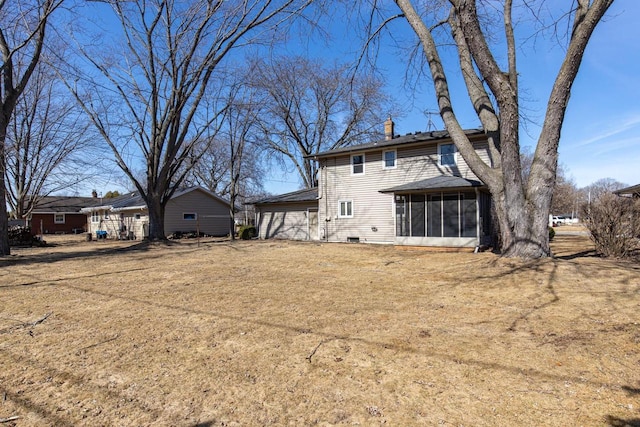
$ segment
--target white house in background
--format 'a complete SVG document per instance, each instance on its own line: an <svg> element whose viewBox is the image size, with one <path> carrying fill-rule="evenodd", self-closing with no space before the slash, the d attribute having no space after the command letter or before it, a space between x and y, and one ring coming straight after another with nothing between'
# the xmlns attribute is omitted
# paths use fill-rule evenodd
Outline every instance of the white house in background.
<svg viewBox="0 0 640 427"><path fill-rule="evenodd" d="M363 242L418 246L463 247L473 248L482 245L492 245L491 197L486 187L473 173L459 154L447 131L419 132L396 137L393 132L393 122L389 119L385 124L385 140L331 150L311 156L319 163L318 185L316 189L292 193L261 200L256 203L256 220L260 238L279 238L336 242ZM465 131L480 157L491 165L490 152L485 134L480 128Z"/></svg>
<svg viewBox="0 0 640 427"><path fill-rule="evenodd" d="M170 235L177 232L187 233L198 232L211 236L226 236L233 230L229 202L201 187L192 187L176 192L167 204L165 212L165 235ZM149 217L147 206L137 191L110 199L103 199L102 203L81 210L87 217L87 224L88 232L94 234L106 234L110 238L135 239L141 240L148 236Z"/></svg>

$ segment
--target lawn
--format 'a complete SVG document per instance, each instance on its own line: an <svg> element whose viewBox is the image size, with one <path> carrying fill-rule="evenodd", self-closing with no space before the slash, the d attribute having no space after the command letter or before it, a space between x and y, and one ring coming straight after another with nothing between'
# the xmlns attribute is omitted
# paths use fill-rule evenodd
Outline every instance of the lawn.
<svg viewBox="0 0 640 427"><path fill-rule="evenodd" d="M0 420L3 426L85 426L111 425L134 426L392 425L508 426L523 425L639 426L640 422L640 270L639 264L597 258L585 237L558 234L553 245L556 258L533 262L502 259L491 253L444 253L362 244L328 244L274 241L183 241L167 245L147 245L134 242L88 241L66 237L50 238L51 247L14 249L11 256L0 260Z"/></svg>

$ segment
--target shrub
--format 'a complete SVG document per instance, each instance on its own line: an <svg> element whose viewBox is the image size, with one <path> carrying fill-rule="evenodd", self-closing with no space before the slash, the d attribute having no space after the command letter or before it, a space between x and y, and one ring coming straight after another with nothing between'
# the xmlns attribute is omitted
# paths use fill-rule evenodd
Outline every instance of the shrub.
<svg viewBox="0 0 640 427"><path fill-rule="evenodd" d="M607 257L629 257L637 247L640 230L640 200L635 200L628 198L616 196L610 193L606 193L601 195L584 208L583 221L589 231L597 253Z"/></svg>
<svg viewBox="0 0 640 427"><path fill-rule="evenodd" d="M241 226L238 232L238 235L240 239L245 240L249 240L257 236L257 232L255 227L253 226Z"/></svg>
<svg viewBox="0 0 640 427"><path fill-rule="evenodd" d="M555 231L552 227L548 227L549 233L549 241L552 241L555 236Z"/></svg>

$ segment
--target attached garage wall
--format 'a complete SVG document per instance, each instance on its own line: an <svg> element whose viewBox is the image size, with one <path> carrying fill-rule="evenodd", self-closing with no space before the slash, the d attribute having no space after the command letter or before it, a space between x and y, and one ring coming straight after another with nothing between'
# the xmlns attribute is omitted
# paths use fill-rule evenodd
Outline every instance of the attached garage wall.
<svg viewBox="0 0 640 427"><path fill-rule="evenodd" d="M261 205L257 207L259 236L262 239L316 240L317 238L317 230L311 230L311 236L309 232L309 210L317 211L317 202L313 203L277 204ZM317 227L317 220L312 222L311 228ZM315 221L316 225L312 225Z"/></svg>

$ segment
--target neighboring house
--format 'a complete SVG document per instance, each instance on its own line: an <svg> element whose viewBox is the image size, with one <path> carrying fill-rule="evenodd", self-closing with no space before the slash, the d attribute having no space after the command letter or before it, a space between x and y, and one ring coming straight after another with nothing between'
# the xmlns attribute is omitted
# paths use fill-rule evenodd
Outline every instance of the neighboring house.
<svg viewBox="0 0 640 427"><path fill-rule="evenodd" d="M318 188L297 191L283 195L265 198L253 203L256 211L256 224L259 238L264 239L275 238L297 240L319 240L318 213Z"/></svg>
<svg viewBox="0 0 640 427"><path fill-rule="evenodd" d="M178 190L168 202L165 211L165 234L197 232L212 236L224 236L229 234L231 226L230 204L218 196L200 187L191 187L183 190ZM147 205L137 191L110 199L104 199L102 203L82 210L89 227L89 232L96 236L96 231L100 234L104 233L111 238L134 239L141 240L148 236L149 218Z"/></svg>
<svg viewBox="0 0 640 427"><path fill-rule="evenodd" d="M322 152L311 157L319 163L317 204L312 203L311 194L302 201L297 200L294 193L257 202L259 235L264 238L276 237L335 242L364 242L422 246L461 247L474 247L491 244L491 198L486 186L474 175L457 151L447 132L425 132L396 137L393 133L393 123L389 119L385 124L385 140ZM466 132L481 158L491 165L489 149L484 131L475 129ZM318 222L317 233L314 228L316 207ZM302 220L301 213L307 213L307 222ZM295 223L301 229L295 230Z"/></svg>
<svg viewBox="0 0 640 427"><path fill-rule="evenodd" d="M61 234L82 233L87 231L87 219L85 214L81 210L98 202L97 198L89 197L45 196L37 202L30 216L26 219L33 235L44 234Z"/></svg>
<svg viewBox="0 0 640 427"><path fill-rule="evenodd" d="M624 196L636 198L640 198L640 184L628 187L615 191L614 190L614 194L621 196Z"/></svg>

